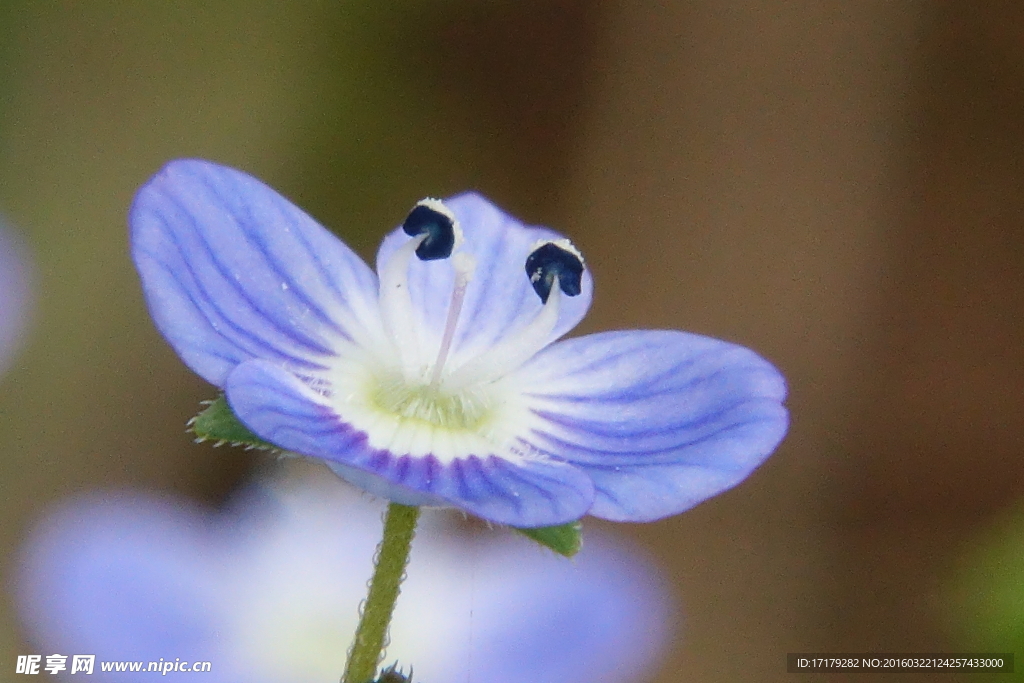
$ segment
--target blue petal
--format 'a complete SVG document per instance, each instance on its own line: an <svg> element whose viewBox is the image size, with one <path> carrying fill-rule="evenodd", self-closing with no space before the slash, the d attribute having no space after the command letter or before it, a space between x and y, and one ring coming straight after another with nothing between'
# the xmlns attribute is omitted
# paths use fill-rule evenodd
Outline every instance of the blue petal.
<svg viewBox="0 0 1024 683"><path fill-rule="evenodd" d="M71 498L32 531L31 540L20 556L17 587L22 619L47 652L96 654L95 672L97 679L108 680L100 671L99 661L144 660L179 657L187 661L215 661L225 624L221 606L224 593L215 587L220 547L206 538L210 531L203 515L164 499L144 494L108 493ZM206 575L205 580L190 581L192 575Z"/></svg>
<svg viewBox="0 0 1024 683"><path fill-rule="evenodd" d="M542 308L542 302L533 289L525 270L526 259L537 241L564 239L563 235L541 227L525 226L478 194L464 193L444 201L460 223L465 239L462 250L474 257L476 265L474 275L468 286L450 357L455 365L480 350L488 348L534 319ZM409 271L409 291L415 309L420 312L426 329L439 340L445 325L454 279L451 259L431 261L414 260ZM550 340L559 338L578 324L590 306L594 286L588 269L583 273L581 294L573 297L562 296L559 318ZM382 243L377 256L377 271L409 237L399 228L388 235Z"/></svg>
<svg viewBox="0 0 1024 683"><path fill-rule="evenodd" d="M469 680L476 661L489 661L488 682L547 683L633 681L646 680L656 669L657 653L666 642L665 631L672 607L665 588L645 567L643 553L634 548L608 546L596 528L588 528L583 549L571 562L554 563L544 574L532 570L531 562L544 557L529 547L510 547L504 554L480 560L466 578L475 585L473 601L464 607L478 622L499 624L497 636L482 644L478 638L469 638L468 656L456 665L467 669L450 672L447 681ZM494 590L505 599L482 599L494 581ZM589 650L589 656L580 661L569 653Z"/></svg>
<svg viewBox="0 0 1024 683"><path fill-rule="evenodd" d="M583 517L593 501L593 486L589 478L576 468L559 462L536 459L510 461L485 453L443 463L432 455L414 457L368 446L366 434L354 429L332 410L328 400L293 375L269 362L257 360L242 364L227 378L227 400L238 417L260 437L295 453L326 459L377 476L381 481L360 479L354 483L397 502L447 503L494 522L523 527L559 524ZM416 496L426 496L429 500L418 500Z"/></svg>
<svg viewBox="0 0 1024 683"><path fill-rule="evenodd" d="M347 341L380 329L376 278L369 268L337 238L269 187L245 173L205 161L181 160L170 163L139 190L129 214L133 254L146 297L155 324L191 369L220 387L233 367L251 358L268 358L298 371L316 371Z"/></svg>
<svg viewBox="0 0 1024 683"><path fill-rule="evenodd" d="M517 373L517 381L524 387L537 423L526 440L538 449L579 467L592 477L597 493L591 515L618 521L650 521L679 513L739 483L775 449L787 429L787 411L782 405L786 392L784 379L773 366L748 349L706 337L674 331L625 331L597 334L560 342L545 349Z"/></svg>

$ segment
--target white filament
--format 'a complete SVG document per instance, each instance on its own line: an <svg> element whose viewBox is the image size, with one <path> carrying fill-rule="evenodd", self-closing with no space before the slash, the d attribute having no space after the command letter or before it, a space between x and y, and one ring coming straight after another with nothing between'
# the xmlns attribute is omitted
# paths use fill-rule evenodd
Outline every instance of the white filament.
<svg viewBox="0 0 1024 683"><path fill-rule="evenodd" d="M539 313L532 321L497 344L453 371L447 383L454 391L474 385L486 384L501 378L517 369L550 343L552 333L558 320L561 294L558 277L554 276L548 299Z"/></svg>
<svg viewBox="0 0 1024 683"><path fill-rule="evenodd" d="M415 313L408 286L408 272L410 263L416 250L429 235L423 234L413 238L398 248L388 261L382 265L380 273L379 300L384 324L394 343L394 350L397 355L405 376L410 377L422 367L420 355L421 347Z"/></svg>

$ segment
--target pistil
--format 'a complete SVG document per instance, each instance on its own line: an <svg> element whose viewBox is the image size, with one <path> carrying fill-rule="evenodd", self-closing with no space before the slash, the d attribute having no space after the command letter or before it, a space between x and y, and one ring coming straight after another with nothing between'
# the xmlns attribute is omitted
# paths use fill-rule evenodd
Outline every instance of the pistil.
<svg viewBox="0 0 1024 683"><path fill-rule="evenodd" d="M431 389L437 389L440 383L443 369L449 353L465 297L465 294L475 268L475 262L471 256L463 252L456 254L452 257L452 263L455 273L455 279L444 330L432 373L430 383Z"/></svg>

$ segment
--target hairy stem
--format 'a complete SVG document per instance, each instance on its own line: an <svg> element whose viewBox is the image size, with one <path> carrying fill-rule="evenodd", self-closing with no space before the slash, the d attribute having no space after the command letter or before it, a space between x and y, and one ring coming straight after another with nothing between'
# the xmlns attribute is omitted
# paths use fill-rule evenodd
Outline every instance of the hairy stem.
<svg viewBox="0 0 1024 683"><path fill-rule="evenodd" d="M375 568L354 641L342 679L342 683L369 683L375 678L382 651L408 560L410 548L420 510L416 507L390 503L384 521L383 537L377 552Z"/></svg>

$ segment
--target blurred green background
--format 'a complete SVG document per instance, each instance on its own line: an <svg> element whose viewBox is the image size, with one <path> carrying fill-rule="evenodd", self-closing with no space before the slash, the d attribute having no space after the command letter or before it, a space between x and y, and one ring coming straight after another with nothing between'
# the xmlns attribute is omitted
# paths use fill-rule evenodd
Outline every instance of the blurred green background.
<svg viewBox="0 0 1024 683"><path fill-rule="evenodd" d="M0 382L0 568L6 577L26 526L50 501L74 491L131 484L220 501L263 456L191 444L183 423L213 391L183 366L149 322L127 252L125 214L135 189L171 157L198 156L243 168L280 190L367 256L416 199L473 188L527 221L570 233L587 256L596 282L595 305L579 332L622 327L679 327L748 344L778 364L791 382L793 429L775 457L738 488L679 517L644 526L601 525L639 539L660 559L685 608L685 623L657 681L784 681L786 652L1013 650L1024 632L1024 531L1013 510L1024 497L1024 186L1024 9L1012 3L958 2L627 3L613 0L496 1L129 3L0 2L0 209L24 234L38 261L38 302L26 347ZM12 675L14 655L25 651L6 595L0 603L0 680Z"/></svg>

